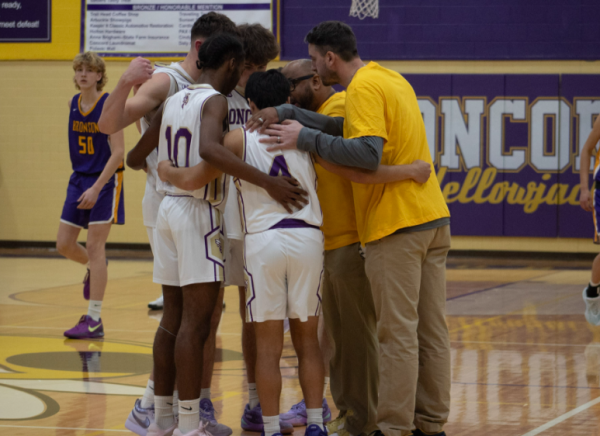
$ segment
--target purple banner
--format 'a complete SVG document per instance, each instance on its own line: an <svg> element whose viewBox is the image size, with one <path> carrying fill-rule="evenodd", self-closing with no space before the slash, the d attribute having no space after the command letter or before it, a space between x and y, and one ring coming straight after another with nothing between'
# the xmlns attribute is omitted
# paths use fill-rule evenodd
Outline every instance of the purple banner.
<svg viewBox="0 0 600 436"><path fill-rule="evenodd" d="M16 1L0 1L0 42L10 43L19 42L51 42L51 0L18 0Z"/></svg>
<svg viewBox="0 0 600 436"><path fill-rule="evenodd" d="M444 194L452 215L452 230L454 235L492 236L593 237L592 215L579 207L579 151L583 146L600 111L600 75L404 75L415 89L424 119L429 144Z"/></svg>

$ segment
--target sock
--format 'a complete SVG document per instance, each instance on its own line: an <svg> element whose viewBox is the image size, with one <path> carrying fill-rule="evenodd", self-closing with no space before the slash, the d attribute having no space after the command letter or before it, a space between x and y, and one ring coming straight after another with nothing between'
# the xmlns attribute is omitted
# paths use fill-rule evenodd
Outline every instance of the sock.
<svg viewBox="0 0 600 436"><path fill-rule="evenodd" d="M88 313L87 313L94 321L98 322L100 319L101 310L102 306L102 301L98 300L89 300Z"/></svg>
<svg viewBox="0 0 600 436"><path fill-rule="evenodd" d="M598 287L599 289L600 284L594 284L590 282L587 288L586 289L586 297L589 298L595 298L599 296L599 292Z"/></svg>
<svg viewBox="0 0 600 436"><path fill-rule="evenodd" d="M154 405L154 381L150 380L148 380L146 388L143 396L141 402L141 407L144 408L148 408Z"/></svg>
<svg viewBox="0 0 600 436"><path fill-rule="evenodd" d="M256 387L256 383L248 383L249 401L249 405L250 409L252 409L256 407L259 403L259 399Z"/></svg>
<svg viewBox="0 0 600 436"><path fill-rule="evenodd" d="M200 400L205 399L205 398L210 400L211 396L211 388L202 388L201 391Z"/></svg>
<svg viewBox="0 0 600 436"><path fill-rule="evenodd" d="M323 398L327 397L326 396L328 386L330 381L330 377L325 377L324 380L324 385Z"/></svg>
<svg viewBox="0 0 600 436"><path fill-rule="evenodd" d="M264 436L271 436L277 433L281 433L279 419L279 415L274 416L263 416L264 430Z"/></svg>
<svg viewBox="0 0 600 436"><path fill-rule="evenodd" d="M154 396L155 404L155 421L158 427L162 430L166 430L172 426L174 422L173 410L172 408L173 396Z"/></svg>
<svg viewBox="0 0 600 436"><path fill-rule="evenodd" d="M90 262L88 259L88 262L86 263L86 267L89 271L90 269Z"/></svg>
<svg viewBox="0 0 600 436"><path fill-rule="evenodd" d="M178 392L176 389L173 394L173 414L176 416L178 416L179 411L178 407L179 405L179 401Z"/></svg>
<svg viewBox="0 0 600 436"><path fill-rule="evenodd" d="M178 427L181 433L184 435L190 432L199 428L200 417L199 412L199 406L200 398L192 400L179 400L179 425Z"/></svg>
<svg viewBox="0 0 600 436"><path fill-rule="evenodd" d="M324 430L323 421L323 412L322 408L308 409L307 407L307 427L313 424L319 425L318 426L322 429L320 430Z"/></svg>

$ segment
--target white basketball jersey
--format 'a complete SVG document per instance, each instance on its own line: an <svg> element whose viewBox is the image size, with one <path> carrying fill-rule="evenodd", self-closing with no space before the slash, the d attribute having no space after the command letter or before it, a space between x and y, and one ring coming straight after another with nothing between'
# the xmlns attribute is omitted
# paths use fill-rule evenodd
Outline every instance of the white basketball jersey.
<svg viewBox="0 0 600 436"><path fill-rule="evenodd" d="M179 167L192 167L202 162L199 149L200 145L201 115L205 103L209 98L221 94L208 84L193 85L169 98L165 103L161 125L158 155L158 161L169 160ZM167 182L157 179L157 191L163 194L175 196L191 196L195 198L204 200L220 210L224 210L229 178L223 174L203 188L191 191L182 190Z"/></svg>
<svg viewBox="0 0 600 436"><path fill-rule="evenodd" d="M159 208L163 195L158 193L156 189L156 185L158 178L157 172L158 158L157 150L153 150L150 155L146 158L147 172L147 178L145 192L142 204L143 217L145 226L151 227L155 227ZM174 62L169 65L161 63L156 63L153 74L164 73L168 74L170 78L170 86L167 98L186 88L194 82L182 67L179 62ZM141 123L142 135L147 129L155 111L151 111L141 119Z"/></svg>
<svg viewBox="0 0 600 436"><path fill-rule="evenodd" d="M228 119L231 131L241 127L247 122L251 115L249 104L243 94L241 89L235 89L227 96L229 113ZM237 199L237 195L234 183L230 182L226 208L224 213L226 233L228 238L242 240L243 234L239 209Z"/></svg>
<svg viewBox="0 0 600 436"><path fill-rule="evenodd" d="M283 175L295 178L307 193L309 202L302 209L296 210L291 214L286 211L284 207L274 200L264 189L236 178L235 183L238 190L243 229L245 233L252 234L266 231L279 223L283 220L290 219L303 221L307 224L318 227L322 226L322 214L317 194L317 177L310 154L296 150L288 150L272 152L268 152L264 144L259 143L259 138L268 137L257 132L249 133L244 128L244 158L245 162L270 175Z"/></svg>

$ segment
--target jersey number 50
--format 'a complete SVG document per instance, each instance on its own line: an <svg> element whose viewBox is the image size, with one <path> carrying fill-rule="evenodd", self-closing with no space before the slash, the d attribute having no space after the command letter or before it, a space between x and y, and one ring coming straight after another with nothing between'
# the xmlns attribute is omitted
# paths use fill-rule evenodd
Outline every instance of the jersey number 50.
<svg viewBox="0 0 600 436"><path fill-rule="evenodd" d="M83 136L79 136L78 140L80 148L79 153L82 154L86 154L93 155L94 153L93 139L90 135L89 137ZM87 137L87 142L86 140Z"/></svg>
<svg viewBox="0 0 600 436"><path fill-rule="evenodd" d="M168 125L165 131L165 136L167 141L167 145L168 159L173 163L175 167L179 167L178 159L179 149L179 143L181 139L185 139L185 167L189 167L189 157L192 137L192 133L187 128L183 127L178 129L176 133L174 138L172 138L172 127Z"/></svg>

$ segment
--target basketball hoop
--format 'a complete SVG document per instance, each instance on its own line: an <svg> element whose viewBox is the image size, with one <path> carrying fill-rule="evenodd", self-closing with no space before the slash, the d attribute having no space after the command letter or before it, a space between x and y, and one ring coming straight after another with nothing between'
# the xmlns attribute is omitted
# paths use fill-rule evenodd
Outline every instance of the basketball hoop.
<svg viewBox="0 0 600 436"><path fill-rule="evenodd" d="M350 16L357 17L362 20L367 17L378 18L379 11L378 2L380 0L352 0L352 4L350 12Z"/></svg>

